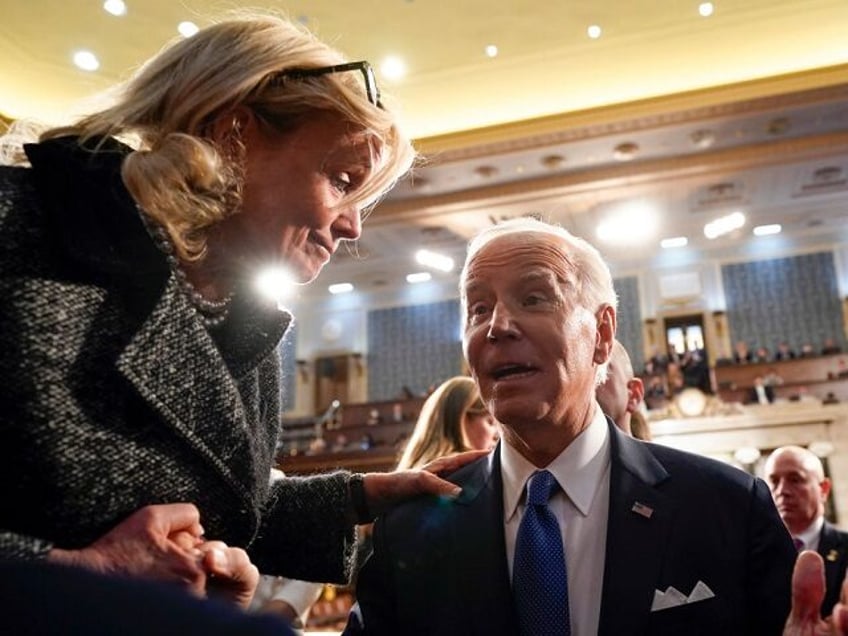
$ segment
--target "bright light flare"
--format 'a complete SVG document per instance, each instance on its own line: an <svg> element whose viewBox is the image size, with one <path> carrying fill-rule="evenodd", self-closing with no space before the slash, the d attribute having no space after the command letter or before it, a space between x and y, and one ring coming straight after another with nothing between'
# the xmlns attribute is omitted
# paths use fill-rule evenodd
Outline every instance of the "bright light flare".
<svg viewBox="0 0 848 636"><path fill-rule="evenodd" d="M261 272L256 280L256 288L262 295L269 299L277 301L287 298L291 295L294 289L295 285L294 279L288 271L279 267L269 267Z"/></svg>

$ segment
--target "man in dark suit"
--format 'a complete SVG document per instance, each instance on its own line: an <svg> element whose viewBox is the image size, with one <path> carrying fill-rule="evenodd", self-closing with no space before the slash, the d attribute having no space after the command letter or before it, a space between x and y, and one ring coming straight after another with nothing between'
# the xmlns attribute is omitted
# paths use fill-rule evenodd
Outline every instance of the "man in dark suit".
<svg viewBox="0 0 848 636"><path fill-rule="evenodd" d="M779 634L789 612L791 575L795 552L763 481L716 461L628 438L603 415L595 400L595 387L603 382L615 335L617 302L608 268L594 248L560 228L525 218L489 228L471 242L460 282L465 320L463 353L489 410L503 426L503 439L491 455L459 470L451 478L464 489L455 502L423 498L394 509L374 525L374 554L361 570L356 592L358 604L346 633L467 635L570 634L574 636L634 634ZM551 613L535 608L543 623L526 627L534 596L525 594L527 565L540 555L557 571L532 590L545 594L544 582L565 579L561 593L548 601L565 603L564 622L554 627ZM556 549L527 551L529 528ZM537 477L552 485L550 493L538 498Z"/></svg>
<svg viewBox="0 0 848 636"><path fill-rule="evenodd" d="M770 454L765 464L764 472L781 518L792 536L799 550L814 550L823 557L825 569L826 593L821 609L821 616L829 616L839 598L848 563L848 533L839 530L825 519L825 504L831 489L831 480L825 476L821 460L809 450L798 446L786 446L777 449Z"/></svg>

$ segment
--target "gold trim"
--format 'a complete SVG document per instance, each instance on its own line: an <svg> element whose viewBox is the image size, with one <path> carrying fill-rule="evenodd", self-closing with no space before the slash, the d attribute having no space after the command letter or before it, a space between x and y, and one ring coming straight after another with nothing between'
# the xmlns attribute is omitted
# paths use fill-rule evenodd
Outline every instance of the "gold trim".
<svg viewBox="0 0 848 636"><path fill-rule="evenodd" d="M553 144L612 132L639 130L667 123L702 120L709 117L759 111L793 104L848 96L848 63L793 73L606 106L418 139L415 145L424 156L437 155L440 163Z"/></svg>

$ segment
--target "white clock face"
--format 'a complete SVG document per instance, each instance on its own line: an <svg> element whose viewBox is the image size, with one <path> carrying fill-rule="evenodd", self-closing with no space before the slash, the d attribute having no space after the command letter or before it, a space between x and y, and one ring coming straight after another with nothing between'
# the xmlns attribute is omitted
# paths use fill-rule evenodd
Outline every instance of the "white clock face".
<svg viewBox="0 0 848 636"><path fill-rule="evenodd" d="M706 407L707 399L703 392L696 388L686 388L676 397L676 403L678 408L683 415L691 417L701 415L704 411Z"/></svg>

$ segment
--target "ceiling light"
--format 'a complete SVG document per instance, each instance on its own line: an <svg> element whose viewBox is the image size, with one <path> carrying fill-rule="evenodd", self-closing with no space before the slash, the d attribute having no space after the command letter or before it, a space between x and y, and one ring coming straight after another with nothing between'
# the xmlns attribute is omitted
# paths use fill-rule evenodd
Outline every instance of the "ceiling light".
<svg viewBox="0 0 848 636"><path fill-rule="evenodd" d="M746 465L751 465L757 462L761 456L761 451L754 447L741 447L736 449L733 455L734 459L741 464Z"/></svg>
<svg viewBox="0 0 848 636"><path fill-rule="evenodd" d="M487 179L492 177L498 174L499 170L496 166L488 165L481 165L474 169L475 174L483 178Z"/></svg>
<svg viewBox="0 0 848 636"><path fill-rule="evenodd" d="M621 161L630 161L638 154L639 148L637 144L630 142L625 142L618 145L614 148L613 155L614 159Z"/></svg>
<svg viewBox="0 0 848 636"><path fill-rule="evenodd" d="M704 227L704 235L709 239L713 239L733 231L743 226L745 222L745 215L738 211L708 223Z"/></svg>
<svg viewBox="0 0 848 636"><path fill-rule="evenodd" d="M115 16L121 16L126 14L126 3L122 0L105 0L103 7L105 11Z"/></svg>
<svg viewBox="0 0 848 636"><path fill-rule="evenodd" d="M92 52L85 50L74 52L73 58L74 64L79 68L86 71L94 71L98 69L100 65L98 58Z"/></svg>
<svg viewBox="0 0 848 636"><path fill-rule="evenodd" d="M400 79L406 75L406 64L400 57L394 56L390 56L384 59L380 67L381 74L390 80L395 80Z"/></svg>
<svg viewBox="0 0 848 636"><path fill-rule="evenodd" d="M561 155L557 154L552 154L544 157L541 160L542 165L546 168L552 170L557 169L562 166L565 161L565 157Z"/></svg>
<svg viewBox="0 0 848 636"><path fill-rule="evenodd" d="M655 233L657 217L655 209L650 206L640 202L631 202L623 205L598 224L596 231L597 238L606 243L622 245L633 245L641 243L653 237Z"/></svg>
<svg viewBox="0 0 848 636"><path fill-rule="evenodd" d="M777 234L782 231L782 226L779 224L768 224L757 226L753 228L753 234L756 236L764 236Z"/></svg>
<svg viewBox="0 0 848 636"><path fill-rule="evenodd" d="M665 249L684 247L689 243L687 237L681 236L679 237L674 237L661 240L661 247Z"/></svg>
<svg viewBox="0 0 848 636"><path fill-rule="evenodd" d="M418 263L437 270L445 272L449 272L453 270L455 264L452 258L425 249L421 249L416 252L415 258Z"/></svg>
<svg viewBox="0 0 848 636"><path fill-rule="evenodd" d="M289 272L282 268L276 267L270 267L260 272L256 280L256 287L263 296L272 300L279 300L288 297L294 289L294 282Z"/></svg>
<svg viewBox="0 0 848 636"><path fill-rule="evenodd" d="M598 25L590 25L587 29L587 34L589 38L594 39L598 39L602 33L602 28Z"/></svg>
<svg viewBox="0 0 848 636"><path fill-rule="evenodd" d="M406 281L411 284L426 282L431 280L433 278L429 272L420 272L418 273L413 273L406 276Z"/></svg>
<svg viewBox="0 0 848 636"><path fill-rule="evenodd" d="M711 16L714 12L714 6L712 2L704 2L699 5L698 10L699 14L703 17L707 17Z"/></svg>
<svg viewBox="0 0 848 636"><path fill-rule="evenodd" d="M328 290L330 294L342 294L351 292L354 290L354 286L350 283L338 283L329 285Z"/></svg>
<svg viewBox="0 0 848 636"><path fill-rule="evenodd" d="M492 58L497 57L498 53L498 46L491 44L485 47L485 53L487 57Z"/></svg>
<svg viewBox="0 0 848 636"><path fill-rule="evenodd" d="M184 21L179 23L177 29L180 34L184 37L188 38L193 36L199 31L199 27L194 23L190 21Z"/></svg>
<svg viewBox="0 0 848 636"><path fill-rule="evenodd" d="M715 135L711 130L705 129L701 129L694 132L690 135L691 142L697 149L705 149L711 147L715 141Z"/></svg>

